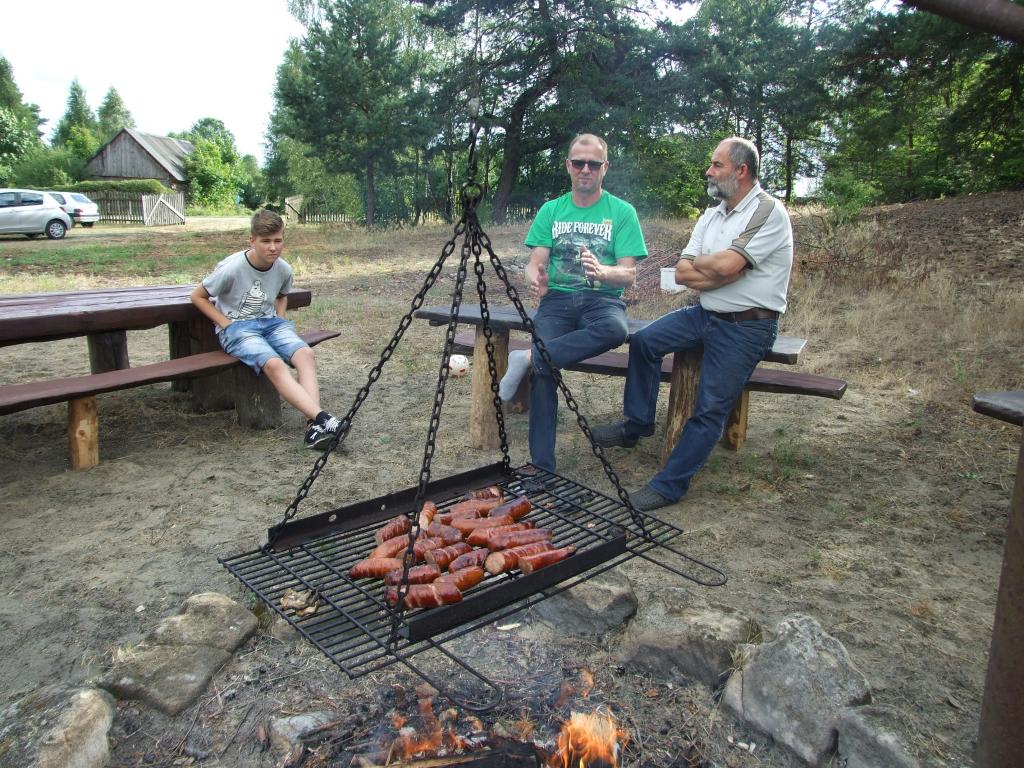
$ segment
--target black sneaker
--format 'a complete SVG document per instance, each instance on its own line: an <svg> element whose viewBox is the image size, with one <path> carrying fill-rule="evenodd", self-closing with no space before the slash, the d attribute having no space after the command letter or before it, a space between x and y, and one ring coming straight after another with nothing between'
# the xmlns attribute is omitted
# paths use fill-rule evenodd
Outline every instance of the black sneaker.
<svg viewBox="0 0 1024 768"><path fill-rule="evenodd" d="M337 433L340 427L340 423L338 419L328 415L327 418L317 421L312 421L308 422L307 429L304 436L304 447L311 450L322 450L326 448Z"/></svg>
<svg viewBox="0 0 1024 768"><path fill-rule="evenodd" d="M594 426L591 430L592 435L596 444L604 448L611 447L616 447L633 448L637 443L640 437L628 435L625 430L626 424L625 420L608 424Z"/></svg>
<svg viewBox="0 0 1024 768"><path fill-rule="evenodd" d="M634 507L639 511L649 511L674 504L675 502L663 496L648 485L637 491L628 494L630 500Z"/></svg>

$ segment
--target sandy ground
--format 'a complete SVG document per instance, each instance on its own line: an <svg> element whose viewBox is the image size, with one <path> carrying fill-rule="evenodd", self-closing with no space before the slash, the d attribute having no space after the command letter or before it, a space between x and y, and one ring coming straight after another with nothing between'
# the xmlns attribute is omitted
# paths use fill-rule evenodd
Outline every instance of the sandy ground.
<svg viewBox="0 0 1024 768"><path fill-rule="evenodd" d="M971 766L1003 537L1020 431L973 415L966 405L922 405L910 393L863 386L851 389L841 402L755 393L748 442L738 454L718 450L684 502L664 510L665 518L687 529L686 549L726 570L730 582L717 590L667 583L660 569L635 560L624 569L641 597L677 588L682 599L735 607L768 628L787 615L809 613L844 644L872 686L874 702L894 708L894 727L925 766ZM83 682L104 671L117 647L136 641L191 594L210 590L249 600L216 558L259 547L311 468L313 457L300 447L301 416L286 408L283 426L265 433L241 430L230 412L194 414L185 395L157 386L100 397L102 462L84 473L67 470L63 405L41 408L0 419L0 695L5 701L49 681ZM217 680L212 697L175 720L122 706L115 747L115 765L169 764L191 733L218 745L219 765L272 765L252 749L255 722L218 695L254 669L276 676L258 707L264 714L331 703L371 730L393 699L376 695L397 680L411 686L416 680L389 672L351 683L311 648L276 645L263 633ZM416 321L361 411L343 452L333 457L299 514L322 511L413 485L418 475L434 382L435 358L422 350L439 348L442 333ZM328 281L316 287L314 307L296 314L299 325L348 328L369 318L380 330L376 339L345 332L318 352L324 403L344 412L397 323L404 306L369 276L364 283ZM543 689L557 691L561 678L575 674L564 658L586 659L601 671L597 692L622 712L662 714L631 722L635 741L648 747L641 765L698 765L655 756L660 741L678 743L682 702L671 683L618 675L608 647L588 646L557 655ZM2 382L87 372L85 340L0 349ZM433 476L474 468L498 457L465 449L469 378L451 381ZM564 419L559 433L560 472L607 492L611 490L576 425ZM587 416L599 421L617 416L622 382L572 373L566 378ZM740 731L722 717L701 738L717 739L721 765L790 766L792 758L767 744L756 756L728 750L723 737ZM626 487L638 487L657 464L661 433L634 451L611 451L611 458ZM129 334L134 365L164 357L166 336L160 329ZM508 425L514 462L526 461L526 417L511 416ZM387 280L409 297L423 272L399 270ZM213 698L220 714L208 717Z"/></svg>

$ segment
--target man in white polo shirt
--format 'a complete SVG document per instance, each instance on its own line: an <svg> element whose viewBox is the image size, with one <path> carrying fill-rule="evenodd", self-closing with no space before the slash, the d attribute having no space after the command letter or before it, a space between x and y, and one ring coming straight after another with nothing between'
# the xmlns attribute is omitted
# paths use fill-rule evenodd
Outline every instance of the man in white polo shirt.
<svg viewBox="0 0 1024 768"><path fill-rule="evenodd" d="M674 503L687 493L692 477L705 463L719 439L729 415L754 369L770 350L777 336L779 316L784 312L793 256L791 223L783 204L761 189L758 181L759 159L756 147L746 139L734 137L722 141L714 152L707 173L709 195L721 202L701 215L676 267L676 282L700 292L700 303L665 315L631 338L624 402L624 420L592 429L596 442L605 447L633 447L641 437L653 435L663 356L703 345L704 353L695 409L663 469L640 490L630 493L631 502L640 510L652 510Z"/></svg>

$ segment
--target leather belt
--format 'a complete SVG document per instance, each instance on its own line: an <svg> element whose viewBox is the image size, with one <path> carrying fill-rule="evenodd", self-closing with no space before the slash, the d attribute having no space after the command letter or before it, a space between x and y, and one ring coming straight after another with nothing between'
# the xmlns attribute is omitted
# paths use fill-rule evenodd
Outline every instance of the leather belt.
<svg viewBox="0 0 1024 768"><path fill-rule="evenodd" d="M709 314L722 320L733 323L752 320L773 319L777 319L779 315L777 311L756 307L736 312L720 312L708 311Z"/></svg>

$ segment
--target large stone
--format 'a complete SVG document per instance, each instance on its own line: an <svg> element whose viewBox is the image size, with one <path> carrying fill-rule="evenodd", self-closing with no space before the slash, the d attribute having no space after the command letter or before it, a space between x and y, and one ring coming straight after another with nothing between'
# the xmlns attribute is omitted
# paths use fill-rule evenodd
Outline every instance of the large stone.
<svg viewBox="0 0 1024 768"><path fill-rule="evenodd" d="M844 646L837 640L824 632L816 620L806 616L793 616L780 622L776 639L761 645L748 645L741 648L742 668L734 673L727 683L722 702L725 707L756 728L770 735L812 766L822 766L836 747L838 719L847 707L867 703L870 699L870 689L864 676L852 663Z"/></svg>
<svg viewBox="0 0 1024 768"><path fill-rule="evenodd" d="M919 762L907 754L901 740L890 728L890 724L896 720L898 714L889 708L877 706L849 708L842 713L837 724L838 750L841 765L847 768L919 768Z"/></svg>
<svg viewBox="0 0 1024 768"><path fill-rule="evenodd" d="M258 623L254 615L236 602L221 594L211 592L198 594L187 598L177 614L164 618L145 640L149 645L198 645L209 646L232 652L240 646L256 631Z"/></svg>
<svg viewBox="0 0 1024 768"><path fill-rule="evenodd" d="M273 750L279 757L289 754L295 746L300 744L303 738L336 719L332 713L324 711L316 711L287 717L271 718L268 724L268 736Z"/></svg>
<svg viewBox="0 0 1024 768"><path fill-rule="evenodd" d="M98 683L119 698L139 700L169 715L176 715L196 700L206 687L213 675L230 657L230 652L210 646L178 645L143 645L137 647Z"/></svg>
<svg viewBox="0 0 1024 768"><path fill-rule="evenodd" d="M683 589L660 594L658 599L644 605L623 636L618 653L621 662L626 667L642 670L663 679L682 678L698 681L713 687L717 687L732 668L734 650L741 644L747 643L760 632L757 623L750 618L739 615L731 608L719 606L686 606L687 594Z"/></svg>
<svg viewBox="0 0 1024 768"><path fill-rule="evenodd" d="M39 689L23 697L0 712L0 768L105 768L110 761L108 733L114 718L113 700L106 692L92 688L72 688L54 685Z"/></svg>
<svg viewBox="0 0 1024 768"><path fill-rule="evenodd" d="M578 636L600 636L627 623L637 610L637 598L627 577L618 571L614 570L603 573L551 598L545 600L531 608L531 615L561 633Z"/></svg>

